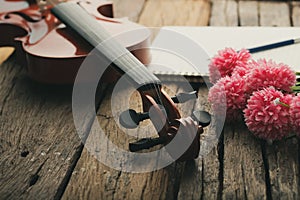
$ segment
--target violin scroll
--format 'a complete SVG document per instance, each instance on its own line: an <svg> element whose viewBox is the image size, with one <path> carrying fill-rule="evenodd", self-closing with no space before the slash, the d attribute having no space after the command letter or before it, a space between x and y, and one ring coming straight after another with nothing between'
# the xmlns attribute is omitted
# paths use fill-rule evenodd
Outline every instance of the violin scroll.
<svg viewBox="0 0 300 200"><path fill-rule="evenodd" d="M155 94L149 95L144 92L141 92L145 113L138 113L131 109L123 112L120 116L120 124L126 128L136 128L140 122L146 119L150 119L158 132L159 137L155 138L143 138L135 142L129 143L129 150L133 152L151 148L158 145L164 145L169 154L174 160L183 161L197 158L200 150L200 134L203 133L203 127L209 126L211 119L210 114L204 111L194 111L192 116L184 118L181 117L175 105L178 101L176 97L171 98L167 96L165 92L161 90L162 95L157 100ZM195 91L190 93L182 93L176 96L185 96L196 95ZM177 148L179 147L183 147L183 149ZM160 102L163 105L159 105Z"/></svg>

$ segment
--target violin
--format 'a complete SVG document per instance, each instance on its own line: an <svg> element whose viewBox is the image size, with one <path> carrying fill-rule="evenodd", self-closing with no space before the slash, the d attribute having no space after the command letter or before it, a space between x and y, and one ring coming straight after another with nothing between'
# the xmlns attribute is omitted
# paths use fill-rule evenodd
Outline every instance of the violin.
<svg viewBox="0 0 300 200"><path fill-rule="evenodd" d="M58 39L58 37L48 37L52 32L61 37L68 35L68 41L73 45L82 45L80 50L73 52L76 58L82 59L82 52L87 53L92 47L94 53L99 60L105 59L110 63L111 68L124 76L129 83L138 91L141 97L143 105L143 113L137 113L136 111L129 109L121 113L119 117L120 124L126 128L136 128L142 120L150 119L158 134L158 138L144 138L129 144L129 150L134 152L150 148L157 145L163 145L173 160L183 161L197 158L200 150L200 134L203 133L203 128L209 125L211 119L209 114L204 111L195 111L191 117L182 118L175 104L197 98L196 92L186 93L181 93L174 97L170 97L163 89L163 83L145 67L145 63L149 62L147 55L147 51L140 51L144 48L133 48L138 49L138 53L130 51L130 47L119 40L114 38L104 25L99 23L99 16L95 17L97 12L87 12L86 5L74 1L62 2L52 1L50 5L42 1L44 13L42 20L38 19L38 26L46 26L41 38L32 42L29 36L25 36L26 40L22 46L27 55L34 57L34 53L39 53L32 45L48 41L48 45L52 39ZM50 48L48 56L43 57L40 62L36 63L35 68L31 67L30 75L37 80L41 80L41 76L47 82L61 82L63 77L55 78L42 74L42 69L37 69L41 72L35 73L36 68L40 65L48 70L55 65L57 61L51 61L52 57L55 52ZM139 39L140 43L136 44L140 47L145 46L148 36L148 32L143 30L133 37ZM59 51L56 56L60 58L59 62L63 63L70 62L66 55L68 53ZM27 22L27 31L33 31L35 22ZM30 13L28 15L33 19L39 18ZM111 18L104 17L107 22L111 21ZM24 28L19 29L25 34ZM32 63L28 62L28 69Z"/></svg>
<svg viewBox="0 0 300 200"><path fill-rule="evenodd" d="M1 4L0 15L0 46L14 46L17 57L17 61L21 66L26 66L30 77L38 82L56 84L69 84L74 82L77 73L80 66L93 47L83 39L69 27L67 27L59 20L47 9L40 10L47 5L42 6L33 0L0 0ZM117 37L118 42L124 46L144 64L150 63L150 54L148 50L150 31L142 26L132 22L124 18L120 19L113 18L113 12L112 3L101 0L94 0L92 1L86 1L78 2L80 7L90 14L110 35L117 36L125 30L128 31L137 29L141 30L138 36L128 34L121 37ZM118 74L109 69L106 76L110 80L115 80ZM46 1L41 2L46 4Z"/></svg>

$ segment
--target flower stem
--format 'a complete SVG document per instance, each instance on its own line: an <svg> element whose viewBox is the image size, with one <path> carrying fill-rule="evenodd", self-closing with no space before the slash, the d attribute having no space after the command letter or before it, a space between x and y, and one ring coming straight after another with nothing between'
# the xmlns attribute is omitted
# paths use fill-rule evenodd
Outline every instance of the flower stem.
<svg viewBox="0 0 300 200"><path fill-rule="evenodd" d="M290 106L289 105L282 102L281 102L279 98L277 98L274 100L274 104L277 105L278 105L278 104L289 108Z"/></svg>

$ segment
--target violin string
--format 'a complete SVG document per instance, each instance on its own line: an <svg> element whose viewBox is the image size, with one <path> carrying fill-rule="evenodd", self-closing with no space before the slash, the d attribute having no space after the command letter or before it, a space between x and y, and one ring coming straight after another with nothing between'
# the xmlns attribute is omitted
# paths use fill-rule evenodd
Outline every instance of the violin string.
<svg viewBox="0 0 300 200"><path fill-rule="evenodd" d="M117 55L122 55L122 57L118 58L119 60L124 59L124 62L120 64L124 64L128 66L127 68L132 70L137 73L139 79L142 80L147 77L149 77L149 76L145 67L139 60L138 62L136 57L134 57L127 49L125 53L121 52L116 52L121 50L117 47L114 47L115 43L115 39L111 38L112 42L108 42L107 41L108 45L104 44L102 45L106 47L102 47L105 49L109 49L110 52L114 52ZM154 90L157 95L158 99L155 99L160 102L159 103L160 105L165 107L162 99L160 89L157 83L152 83L154 82L153 80L149 79L148 81L150 81L150 84L147 84L146 87L150 90ZM152 85L152 89L151 87Z"/></svg>
<svg viewBox="0 0 300 200"><path fill-rule="evenodd" d="M149 77L149 73L146 72L148 72L144 65L135 57L132 54L132 53L127 50L125 54L124 55L123 53L125 62L124 64L128 66L129 70L131 68L137 74L139 79L142 80L146 78L149 80L144 80L150 82L150 84L148 83L144 83L146 84L146 88L150 91L154 90L156 94L157 98L155 98L155 101L160 105L159 108L160 109L161 109L161 105L165 110L166 108L166 107L162 98L162 95L160 86L154 81L148 78ZM111 48L111 51L117 51L120 49L112 47L112 45L108 45L108 48ZM164 113L162 114L166 115L166 122L170 123L167 116L166 113ZM119 54L117 55L123 55L121 54L117 53ZM119 58L122 59L122 58L123 57Z"/></svg>
<svg viewBox="0 0 300 200"><path fill-rule="evenodd" d="M146 85L146 86L148 89L150 91L154 89L154 90L157 95L157 99L155 99L158 103L161 106L165 109L166 109L166 105L165 107L164 102L162 99L161 87L160 89L158 85L159 84L153 82L151 83ZM127 61L127 63L129 63L134 66L136 64L135 60L138 59L132 55L128 50L127 53L130 56L125 56L125 58ZM141 77L146 77L150 75L148 74L147 74L145 69L142 68L147 66L142 65L144 66L139 65L137 69L137 73L140 74ZM167 116L166 117L166 122L170 123L167 117ZM158 108L161 109L161 107ZM163 113L164 115L166 114L164 113Z"/></svg>
<svg viewBox="0 0 300 200"><path fill-rule="evenodd" d="M157 81L160 80L156 76L146 69L144 65L134 56L125 48L120 45L119 42L112 38L110 34L99 24L95 27L94 21L85 20L86 27L93 27L88 30L87 37L92 40L88 40L101 54L107 57L112 62L114 58L118 58L116 61L116 65L122 69L125 73L129 72L130 78L134 81L135 78L139 79L138 83L142 83L144 82L150 91L154 89L157 96L156 100L159 104L165 108L164 103L162 99L161 87ZM68 15L64 15L67 19L67 21L71 22L75 25L75 29L78 24L75 19ZM54 1L59 3L59 0L49 0L50 3L55 5ZM125 69L117 64L124 64ZM132 73L132 71L136 72L137 76ZM119 58L118 55L123 55ZM82 16L84 20L85 16ZM100 38L100 44L98 43ZM99 35L100 32L101 38ZM78 27L80 31L80 27Z"/></svg>
<svg viewBox="0 0 300 200"><path fill-rule="evenodd" d="M146 77L149 77L149 74L145 72L147 72L147 71L144 65L139 62L141 61L137 61L137 58L132 55L127 49L125 55L124 53L125 64L129 65L128 69L129 68L134 69L133 71L134 71L140 76L139 79L142 80ZM147 86L149 90L154 89L156 94L157 94L159 103L163 106L165 106L162 104L164 104L161 97L161 93L158 85L156 84L158 83L152 83ZM111 48L111 51L118 51L119 49L118 47L112 48L112 45L108 45L109 48ZM119 56L122 53L118 53ZM151 84L152 86L154 88L151 88ZM115 44L113 41L112 44ZM153 79L152 82L154 82ZM150 79L149 81L151 81ZM139 66L136 66L137 65Z"/></svg>
<svg viewBox="0 0 300 200"><path fill-rule="evenodd" d="M156 82L155 84L152 80L153 83L146 85L146 86L150 91L154 89L156 94L157 94L158 99L156 99L159 103L159 104L165 108L165 106L161 96L162 96L161 91L161 90ZM147 66L142 65L144 66L139 65L141 66L138 66L137 71L140 75L142 77L146 77L150 74L147 74L145 69L142 68ZM129 64L130 62L130 65L135 65L134 59L138 59L136 57L132 56L132 55L128 50L127 54L131 56L126 56L126 59ZM152 89L151 87L152 85Z"/></svg>

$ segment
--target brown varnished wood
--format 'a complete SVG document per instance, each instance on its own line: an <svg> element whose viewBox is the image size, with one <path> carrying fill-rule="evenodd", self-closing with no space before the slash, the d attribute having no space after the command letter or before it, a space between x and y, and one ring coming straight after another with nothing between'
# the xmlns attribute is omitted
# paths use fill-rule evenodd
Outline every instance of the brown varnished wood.
<svg viewBox="0 0 300 200"><path fill-rule="evenodd" d="M64 26L61 22L48 11L41 13L37 4L28 4L27 8L12 12L10 8L14 6L13 1L10 6L9 1L4 1L8 11L0 13L0 25L1 29L0 46L15 46L18 57L19 64L27 67L30 77L40 82L47 83L63 84L68 83L72 83L81 64L87 55L93 48L69 28ZM100 0L94 0L89 2L81 2L80 5L92 16L113 36L118 35L125 31L129 31L142 28L141 26L126 19L117 19L113 17L112 3ZM143 63L149 63L150 59L149 51L147 50L148 44L148 34L140 34L136 35L132 35L131 38L122 38L118 40L123 46L127 48ZM109 71L105 76L112 80L113 71ZM19 13L27 16L24 19ZM29 19L35 19L31 22Z"/></svg>

